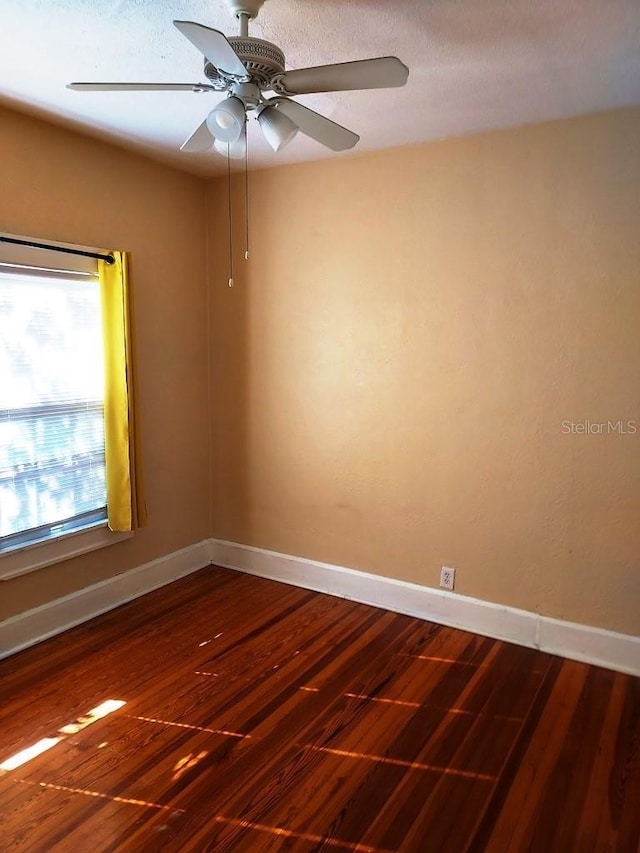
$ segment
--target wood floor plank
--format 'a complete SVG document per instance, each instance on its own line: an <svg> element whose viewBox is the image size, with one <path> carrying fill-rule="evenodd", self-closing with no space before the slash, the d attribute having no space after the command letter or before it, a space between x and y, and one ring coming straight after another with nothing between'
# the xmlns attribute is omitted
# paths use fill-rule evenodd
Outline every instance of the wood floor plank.
<svg viewBox="0 0 640 853"><path fill-rule="evenodd" d="M599 741L598 748L593 756L594 764L589 774L580 781L587 786L583 799L581 810L581 818L577 823L575 835L576 849L589 850L605 849L607 839L599 834L600 827L611 827L613 820L609 791L610 772L613 766L617 738L625 700L625 679L618 674L613 674L613 682L605 717L596 735Z"/></svg>
<svg viewBox="0 0 640 853"><path fill-rule="evenodd" d="M237 817L228 810L237 807L238 798L252 802L265 787L269 788L272 776L280 774L283 792L288 793L302 775L315 765L316 759L312 753L300 749L317 725L317 713L309 714L308 695L297 688L316 673L330 666L333 674L327 688L328 695L335 698L321 710L325 718L332 719L334 712L334 705L362 668L377 666L377 657L364 656L363 652L378 645L386 648L398 641L399 634L407 629L401 618L389 613L377 616L368 612L364 625L356 624L346 631L342 640L311 664L298 680L284 684L256 713L250 704L246 707L251 715L245 722L245 730L252 734L252 739L233 744L221 752L213 753L200 765L173 786L174 802L179 805L186 799L206 797L213 777L221 790L217 799L222 812L228 816ZM196 836L207 822L205 815L194 813L187 818L190 835ZM292 749L283 752L283 744L293 744Z"/></svg>
<svg viewBox="0 0 640 853"><path fill-rule="evenodd" d="M640 836L640 679L449 628L212 566L0 663L0 763L48 737L53 746L13 769L0 771L0 849L28 853L236 853L358 851L369 853L478 853L482 851L560 853L637 853Z"/></svg>
<svg viewBox="0 0 640 853"><path fill-rule="evenodd" d="M575 698L581 691L588 673L588 666L564 662L540 722L533 735L509 794L506 799L486 848L491 851L518 851L523 849L532 837L538 817L540 801L552 779L558 756L570 725L575 703ZM569 785L570 779L565 779L565 783Z"/></svg>

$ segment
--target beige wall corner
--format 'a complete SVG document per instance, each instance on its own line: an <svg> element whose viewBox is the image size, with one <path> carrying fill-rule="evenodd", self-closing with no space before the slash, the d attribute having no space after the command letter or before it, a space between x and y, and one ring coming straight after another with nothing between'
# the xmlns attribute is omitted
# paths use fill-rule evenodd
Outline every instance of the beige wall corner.
<svg viewBox="0 0 640 853"><path fill-rule="evenodd" d="M204 189L201 181L120 149L9 110L0 111L0 229L7 232L83 244L131 250L137 325L138 374L149 525L131 540L0 584L0 619L59 598L204 539L208 533L208 415Z"/></svg>
<svg viewBox="0 0 640 853"><path fill-rule="evenodd" d="M640 109L631 109L438 143L259 172L250 179L251 261L242 261L242 183L235 185L236 287L227 288L226 188L220 180L209 182L211 260L212 536L426 585L437 586L440 564L456 567L459 593L552 617L631 634L640 633L640 242L638 238L638 202L640 198Z"/></svg>

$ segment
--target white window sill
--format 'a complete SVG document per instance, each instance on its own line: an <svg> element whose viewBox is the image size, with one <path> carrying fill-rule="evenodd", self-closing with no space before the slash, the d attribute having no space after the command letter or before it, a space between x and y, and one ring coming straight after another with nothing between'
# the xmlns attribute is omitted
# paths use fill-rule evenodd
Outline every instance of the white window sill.
<svg viewBox="0 0 640 853"><path fill-rule="evenodd" d="M0 555L0 580L8 580L103 547L131 538L134 535L130 532L112 532L105 524L71 533L39 543L35 543Z"/></svg>

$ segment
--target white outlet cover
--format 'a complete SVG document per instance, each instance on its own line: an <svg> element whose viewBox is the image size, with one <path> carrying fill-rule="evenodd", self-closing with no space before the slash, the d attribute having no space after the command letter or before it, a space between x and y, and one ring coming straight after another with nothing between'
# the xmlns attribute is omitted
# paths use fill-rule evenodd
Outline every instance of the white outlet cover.
<svg viewBox="0 0 640 853"><path fill-rule="evenodd" d="M446 566L442 566L441 569L440 583L440 587L444 589L453 590L455 582L455 569Z"/></svg>

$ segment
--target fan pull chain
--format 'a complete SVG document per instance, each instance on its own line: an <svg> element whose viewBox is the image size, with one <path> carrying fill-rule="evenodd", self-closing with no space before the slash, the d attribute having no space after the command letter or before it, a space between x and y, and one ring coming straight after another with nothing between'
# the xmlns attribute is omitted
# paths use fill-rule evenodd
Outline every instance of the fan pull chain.
<svg viewBox="0 0 640 853"><path fill-rule="evenodd" d="M234 286L233 271L233 244L232 221L232 202L231 179L231 167L229 150L229 146L227 146L228 200L228 220L229 228L228 232L229 240L229 276L228 285L230 288Z"/></svg>
<svg viewBox="0 0 640 853"><path fill-rule="evenodd" d="M245 253L244 258L248 261L250 256L249 247L249 190L248 167L248 133L245 132Z"/></svg>

